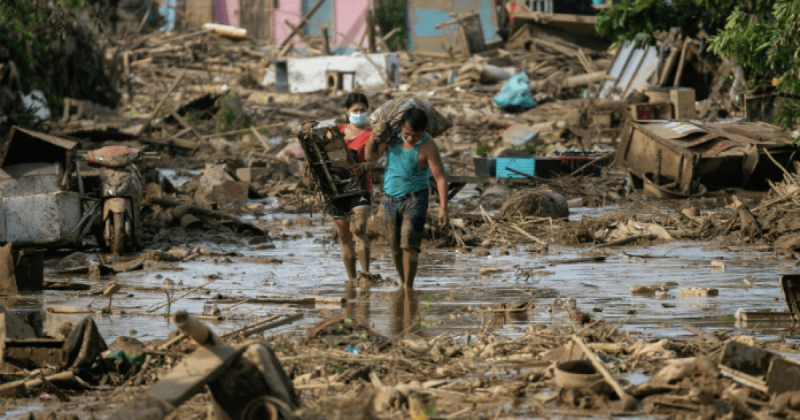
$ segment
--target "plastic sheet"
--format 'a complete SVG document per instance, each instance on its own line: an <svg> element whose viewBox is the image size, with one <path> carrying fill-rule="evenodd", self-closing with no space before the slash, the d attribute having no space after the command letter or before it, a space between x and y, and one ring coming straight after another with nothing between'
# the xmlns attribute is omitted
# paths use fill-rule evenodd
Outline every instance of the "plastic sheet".
<svg viewBox="0 0 800 420"><path fill-rule="evenodd" d="M534 98L530 91L528 76L523 72L514 76L504 83L502 90L494 97L494 102L502 109L515 108L529 109L536 106Z"/></svg>

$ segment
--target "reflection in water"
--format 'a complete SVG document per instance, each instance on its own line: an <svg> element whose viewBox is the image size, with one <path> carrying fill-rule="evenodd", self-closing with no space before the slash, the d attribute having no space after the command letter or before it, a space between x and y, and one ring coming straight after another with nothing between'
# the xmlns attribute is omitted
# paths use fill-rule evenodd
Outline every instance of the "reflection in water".
<svg viewBox="0 0 800 420"><path fill-rule="evenodd" d="M37 309L41 308L42 304L41 297L41 292L37 295L27 296L20 294L14 297L4 297L0 298L0 305L10 308L20 309L27 308L33 309Z"/></svg>
<svg viewBox="0 0 800 420"><path fill-rule="evenodd" d="M414 334L420 332L419 324L420 320L417 318L419 301L415 290L411 288L405 288L401 287L394 293L390 317L390 332L392 335L407 334Z"/></svg>
<svg viewBox="0 0 800 420"><path fill-rule="evenodd" d="M343 309L343 315L365 325L369 325L368 318L370 303L370 294L369 287L363 287L358 290L354 281L348 281L346 288L346 294L347 302ZM356 309L356 300L361 300L361 304ZM357 310L355 314L353 311Z"/></svg>
<svg viewBox="0 0 800 420"><path fill-rule="evenodd" d="M529 319L528 315L528 311L524 309L522 310L517 308L515 309L508 310L501 312L494 312L493 324L495 328L501 328L505 325L516 324L522 324L527 323Z"/></svg>

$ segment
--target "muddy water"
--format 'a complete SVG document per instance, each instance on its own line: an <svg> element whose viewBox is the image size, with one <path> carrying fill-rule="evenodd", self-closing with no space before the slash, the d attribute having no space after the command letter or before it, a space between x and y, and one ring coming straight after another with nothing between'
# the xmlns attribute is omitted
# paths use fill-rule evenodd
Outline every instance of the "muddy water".
<svg viewBox="0 0 800 420"><path fill-rule="evenodd" d="M732 319L737 310L785 310L778 284L779 275L799 272L792 261L777 259L775 254L738 249L728 251L713 243L675 243L646 247L631 246L615 249L604 262L570 262L598 249L554 247L544 255L512 251L507 256L494 249L489 256L451 251L424 251L414 292L401 291L389 284L368 289L347 289L343 265L338 255L338 245L330 241L331 221L314 216L310 228L295 227L283 232L289 235L300 235L302 239L276 240L274 249L257 250L251 245L192 244L221 252L236 251L240 256L211 256L190 262L173 264L175 271L144 269L101 280L100 284L115 281L138 288L165 288L177 296L215 276L220 277L208 286L173 304L171 310L185 309L192 313L202 313L210 297L219 294L233 299L260 296L317 296L348 297L348 305L305 306L244 304L224 313L231 319L214 324L222 332L271 314L305 313L303 320L276 330L302 332L327 316L345 314L374 326L378 332L389 335L408 330L429 337L449 330L458 335L475 331L486 321L510 334L517 334L531 323L547 324L571 322L565 311L550 311L555 298L575 298L579 309L590 314L591 318L624 323L626 328L662 338L689 335L682 327L685 322L707 330L739 328ZM143 340L165 337L174 327L165 317L122 315L94 315L101 332L109 342L121 335L132 335ZM107 298L79 297L75 293L47 291L40 300L33 296L8 305L36 309L42 304L105 307ZM113 308L130 312L143 312L166 300L164 292L132 291L116 295ZM468 311L484 305L532 300L536 306L525 314L479 314ZM678 283L666 299L630 295L630 286L662 284L666 282ZM396 279L388 252L376 246L372 271ZM679 298L679 289L691 287L719 288L719 298ZM787 331L783 325L753 330L756 336L768 337ZM259 222L275 225L291 215L266 215L257 218ZM712 269L709 261L721 259L727 265L724 270ZM481 267L495 269L493 274L479 275ZM423 322L421 327L412 327L412 320L418 316ZM745 278L754 284L751 289L743 282ZM740 332L750 332L754 325L749 325ZM165 286L165 279L171 280L174 286Z"/></svg>

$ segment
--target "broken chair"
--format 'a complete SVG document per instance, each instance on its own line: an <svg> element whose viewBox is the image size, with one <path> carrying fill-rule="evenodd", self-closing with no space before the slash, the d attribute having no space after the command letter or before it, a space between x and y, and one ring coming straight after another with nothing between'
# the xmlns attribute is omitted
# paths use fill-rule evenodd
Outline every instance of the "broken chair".
<svg viewBox="0 0 800 420"><path fill-rule="evenodd" d="M367 193L366 186L361 181L361 177L354 175L353 171L357 168L357 162L344 140L344 136L335 126L316 128L317 121L306 121L300 130L296 131L295 135L298 139L310 168L323 195L329 200L333 200L360 195Z"/></svg>

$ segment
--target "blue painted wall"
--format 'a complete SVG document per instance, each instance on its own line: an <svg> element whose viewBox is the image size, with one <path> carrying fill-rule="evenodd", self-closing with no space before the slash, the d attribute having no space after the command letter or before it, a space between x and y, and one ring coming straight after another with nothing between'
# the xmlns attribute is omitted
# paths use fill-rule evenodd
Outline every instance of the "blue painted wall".
<svg viewBox="0 0 800 420"><path fill-rule="evenodd" d="M334 0L326 0L308 21L321 24L333 23L334 19ZM303 30L304 34L312 38L321 36L320 25L304 25ZM316 4L317 0L302 0L302 14L304 15ZM332 36L332 33L329 29L329 36ZM331 27L330 29L336 30Z"/></svg>
<svg viewBox="0 0 800 420"><path fill-rule="evenodd" d="M441 29L436 29L436 25L442 22L452 19L448 14L448 11L433 9L415 8L412 9L414 25L411 32L418 37L436 37L441 35Z"/></svg>
<svg viewBox="0 0 800 420"><path fill-rule="evenodd" d="M486 42L497 39L496 13L494 7L494 0L408 0L409 50L414 51L442 52L446 51L441 45L446 42L440 29L435 28L437 24L452 19L448 13L464 13L479 12Z"/></svg>

